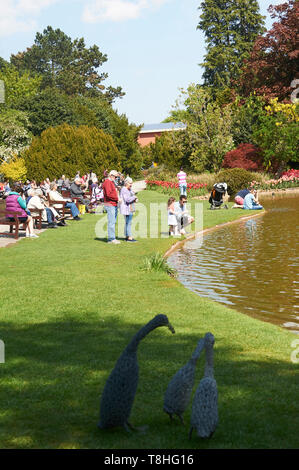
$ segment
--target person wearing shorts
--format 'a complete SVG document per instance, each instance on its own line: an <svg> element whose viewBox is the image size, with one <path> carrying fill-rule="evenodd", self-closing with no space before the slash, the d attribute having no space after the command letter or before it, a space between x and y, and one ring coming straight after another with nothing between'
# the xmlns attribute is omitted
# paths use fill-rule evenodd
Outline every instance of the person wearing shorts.
<svg viewBox="0 0 299 470"><path fill-rule="evenodd" d="M248 189L242 189L236 194L235 199L235 203L239 206L243 206L244 202L244 199L246 195L250 193L250 190Z"/></svg>

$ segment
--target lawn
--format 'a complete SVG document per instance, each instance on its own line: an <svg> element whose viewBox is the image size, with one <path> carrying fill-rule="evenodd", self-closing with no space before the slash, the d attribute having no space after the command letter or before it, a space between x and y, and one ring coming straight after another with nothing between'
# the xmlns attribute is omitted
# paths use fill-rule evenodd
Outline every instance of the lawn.
<svg viewBox="0 0 299 470"><path fill-rule="evenodd" d="M0 366L0 448L188 449L205 448L298 448L299 410L298 392L299 384L298 364L291 363L293 334L273 325L259 321L198 296L184 288L178 281L161 272L144 272L140 268L145 257L157 251L166 252L174 241L168 238L144 239L134 244L109 245L95 236L95 225L100 215L85 214L81 222L71 221L68 227L45 231L37 240L23 240L12 246L0 249L1 270L0 279L0 338L5 342L6 362ZM170 378L190 358L199 338L209 331L215 335L215 373L219 395L219 425L211 440L201 441L193 434L192 441L188 440L190 405L185 415L186 427L177 420L171 424L163 409L163 395ZM120 354L138 329L159 313L166 314L177 332L173 336L167 328L158 328L147 336L139 345L138 357L140 369L139 383L130 421L135 425L148 425L147 434L129 433L120 428L107 431L97 429L100 397L106 380ZM245 215L241 210L210 211L204 202L204 228L211 227ZM139 201L148 206L150 202L166 202L162 194L144 190ZM202 356L197 366L196 385L203 375L204 361Z"/></svg>

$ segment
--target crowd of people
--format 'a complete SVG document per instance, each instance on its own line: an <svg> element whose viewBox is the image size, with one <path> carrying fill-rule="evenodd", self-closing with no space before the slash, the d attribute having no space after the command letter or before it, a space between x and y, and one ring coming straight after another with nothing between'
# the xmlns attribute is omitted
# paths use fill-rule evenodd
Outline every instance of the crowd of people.
<svg viewBox="0 0 299 470"><path fill-rule="evenodd" d="M63 175L57 180L51 181L47 178L39 183L35 181L17 182L10 186L8 181L0 184L0 195L6 200L6 217L12 221L15 212L19 212L19 220L26 225L26 237L39 238L34 232L34 221L31 213L38 209L42 211L42 221L47 223L49 228L56 228L67 225L65 215L61 214L62 201L66 208L70 210L73 220L77 221L81 220L79 208L81 205L81 211L95 213L99 205L103 207L103 212L107 213L107 221L108 243L119 244L120 242L116 237L115 229L118 215L118 211L124 218L124 233L125 241L132 243L136 242L132 234L132 221L135 210L135 204L138 200L136 195L132 188L133 181L129 176L125 177L119 172L115 170L105 170L100 181L93 171L80 177L80 172L76 173L75 177L71 180ZM180 193L178 202L173 196L169 198L167 208L169 236L176 236L185 235L185 228L193 222L194 218L189 215L186 207L187 201L187 176L182 167L177 175L179 183ZM242 189L235 197L235 207L252 210L263 209L259 203L256 191L252 189ZM221 204L223 195L221 194Z"/></svg>
<svg viewBox="0 0 299 470"><path fill-rule="evenodd" d="M73 220L77 221L81 220L80 213L78 206L84 207L84 212L95 213L98 206L102 206L108 217L108 243L116 244L120 243L115 236L115 226L117 219L118 211L124 216L125 224L125 239L129 242L136 242L132 235L131 224L137 198L132 189L133 180L129 177L125 178L120 172L105 170L100 181L94 172L81 176L79 171L72 180L63 175L57 180L51 181L47 178L39 183L33 180L25 183L19 181L11 185L6 181L0 185L0 196L5 199L6 207L6 217L10 220L14 220L14 216L17 211L19 221L26 225L26 237L39 238L34 231L34 222L32 213L37 209L42 211L42 221L47 223L48 228L56 228L67 225L65 216L61 215L60 210L62 206L61 201L70 210Z"/></svg>

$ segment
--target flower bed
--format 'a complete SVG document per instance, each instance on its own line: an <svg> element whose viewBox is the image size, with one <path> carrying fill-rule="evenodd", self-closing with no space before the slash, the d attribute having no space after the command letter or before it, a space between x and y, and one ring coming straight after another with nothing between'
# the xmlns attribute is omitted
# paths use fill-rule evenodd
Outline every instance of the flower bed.
<svg viewBox="0 0 299 470"><path fill-rule="evenodd" d="M267 180L263 182L252 181L251 186L256 189L267 190L280 189L284 189L296 187L299 187L299 170L288 170L282 174L282 176L278 179L273 179Z"/></svg>
<svg viewBox="0 0 299 470"><path fill-rule="evenodd" d="M166 194L170 196L179 196L179 184L174 182L165 181L157 180L146 180L147 187L148 187L161 193ZM203 183L187 183L187 194L189 197L193 197L205 195L207 192L207 184Z"/></svg>
<svg viewBox="0 0 299 470"><path fill-rule="evenodd" d="M299 170L291 169L287 171L282 174L282 178L285 177L291 178L295 178L299 179Z"/></svg>

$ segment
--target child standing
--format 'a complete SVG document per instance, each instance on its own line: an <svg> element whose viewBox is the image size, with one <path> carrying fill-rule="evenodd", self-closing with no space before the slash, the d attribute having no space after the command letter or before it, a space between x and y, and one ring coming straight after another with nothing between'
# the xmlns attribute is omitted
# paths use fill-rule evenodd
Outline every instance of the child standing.
<svg viewBox="0 0 299 470"><path fill-rule="evenodd" d="M175 214L175 210L174 205L176 200L174 197L170 197L167 204L168 214L169 236L174 236L177 232L177 218Z"/></svg>

